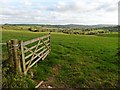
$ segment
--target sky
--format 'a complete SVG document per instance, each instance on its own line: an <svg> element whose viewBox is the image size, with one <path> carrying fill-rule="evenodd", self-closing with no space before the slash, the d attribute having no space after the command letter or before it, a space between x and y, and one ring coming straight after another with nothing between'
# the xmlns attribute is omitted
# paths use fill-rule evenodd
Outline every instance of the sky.
<svg viewBox="0 0 120 90"><path fill-rule="evenodd" d="M118 1L120 0L1 0L0 3L0 24L8 23L15 24L83 24L87 25L100 24L118 24Z"/></svg>

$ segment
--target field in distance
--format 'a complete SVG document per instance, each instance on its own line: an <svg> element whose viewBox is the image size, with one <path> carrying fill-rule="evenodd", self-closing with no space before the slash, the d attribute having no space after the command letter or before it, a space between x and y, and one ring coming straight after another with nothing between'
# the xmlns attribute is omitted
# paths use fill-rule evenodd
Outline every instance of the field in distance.
<svg viewBox="0 0 120 90"><path fill-rule="evenodd" d="M53 87L72 87L83 88L87 88L92 87L90 88L96 87L94 88L103 87L117 87L118 77L118 59L117 55L118 45L118 34L113 32L108 34L94 35L83 35L67 34L52 32L51 35L51 52L49 56L43 61L39 62L37 68L36 66L32 68L34 75L33 79L35 82L43 80L45 85L49 85ZM28 31L10 30L3 30L2 33L2 41L5 42L8 40L15 38L21 40L25 40L23 41L29 40L46 34L49 32L32 32ZM4 61L7 57L7 52L5 46L3 46L3 59Z"/></svg>

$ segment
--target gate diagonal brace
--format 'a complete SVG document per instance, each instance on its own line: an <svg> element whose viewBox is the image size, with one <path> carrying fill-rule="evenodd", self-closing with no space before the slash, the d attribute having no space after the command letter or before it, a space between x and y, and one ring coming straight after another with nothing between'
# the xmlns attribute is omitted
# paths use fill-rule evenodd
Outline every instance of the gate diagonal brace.
<svg viewBox="0 0 120 90"><path fill-rule="evenodd" d="M41 40L42 42L47 48L49 51L49 48L43 40Z"/></svg>
<svg viewBox="0 0 120 90"><path fill-rule="evenodd" d="M34 53L33 51L28 49L28 48L24 46L24 48L30 52L32 53L30 54ZM35 53L36 56L41 57L37 55L36 54L38 53L35 52Z"/></svg>
<svg viewBox="0 0 120 90"><path fill-rule="evenodd" d="M36 51L39 45L40 41L40 39L34 51L31 59L26 70L26 72L27 72L29 68L31 63L33 60L32 60L34 57Z"/></svg>

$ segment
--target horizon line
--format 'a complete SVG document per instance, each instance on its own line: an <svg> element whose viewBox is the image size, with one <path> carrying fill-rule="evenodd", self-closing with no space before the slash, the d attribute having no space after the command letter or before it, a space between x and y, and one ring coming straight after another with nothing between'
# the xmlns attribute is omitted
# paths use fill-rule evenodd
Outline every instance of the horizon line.
<svg viewBox="0 0 120 90"><path fill-rule="evenodd" d="M117 24L76 24L72 23L64 24L50 24L40 23L0 23L0 25L2 25L9 24L7 25L12 24L14 24L12 25L17 24L15 25L19 24L23 25L22 24L26 25L26 24L30 25L34 24L33 25L37 24L38 25L119 25Z"/></svg>

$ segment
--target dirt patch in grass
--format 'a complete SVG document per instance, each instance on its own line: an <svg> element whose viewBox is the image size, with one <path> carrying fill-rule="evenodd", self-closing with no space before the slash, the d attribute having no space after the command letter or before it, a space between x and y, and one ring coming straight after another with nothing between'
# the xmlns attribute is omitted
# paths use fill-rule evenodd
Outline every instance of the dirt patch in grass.
<svg viewBox="0 0 120 90"><path fill-rule="evenodd" d="M49 86L53 88L57 87L56 86L56 79L55 79L58 74L59 74L59 70L61 69L61 65L59 64L57 65L55 65L52 69L52 71L53 75L47 78L47 80L43 82L41 86L39 87L42 88L48 88Z"/></svg>

